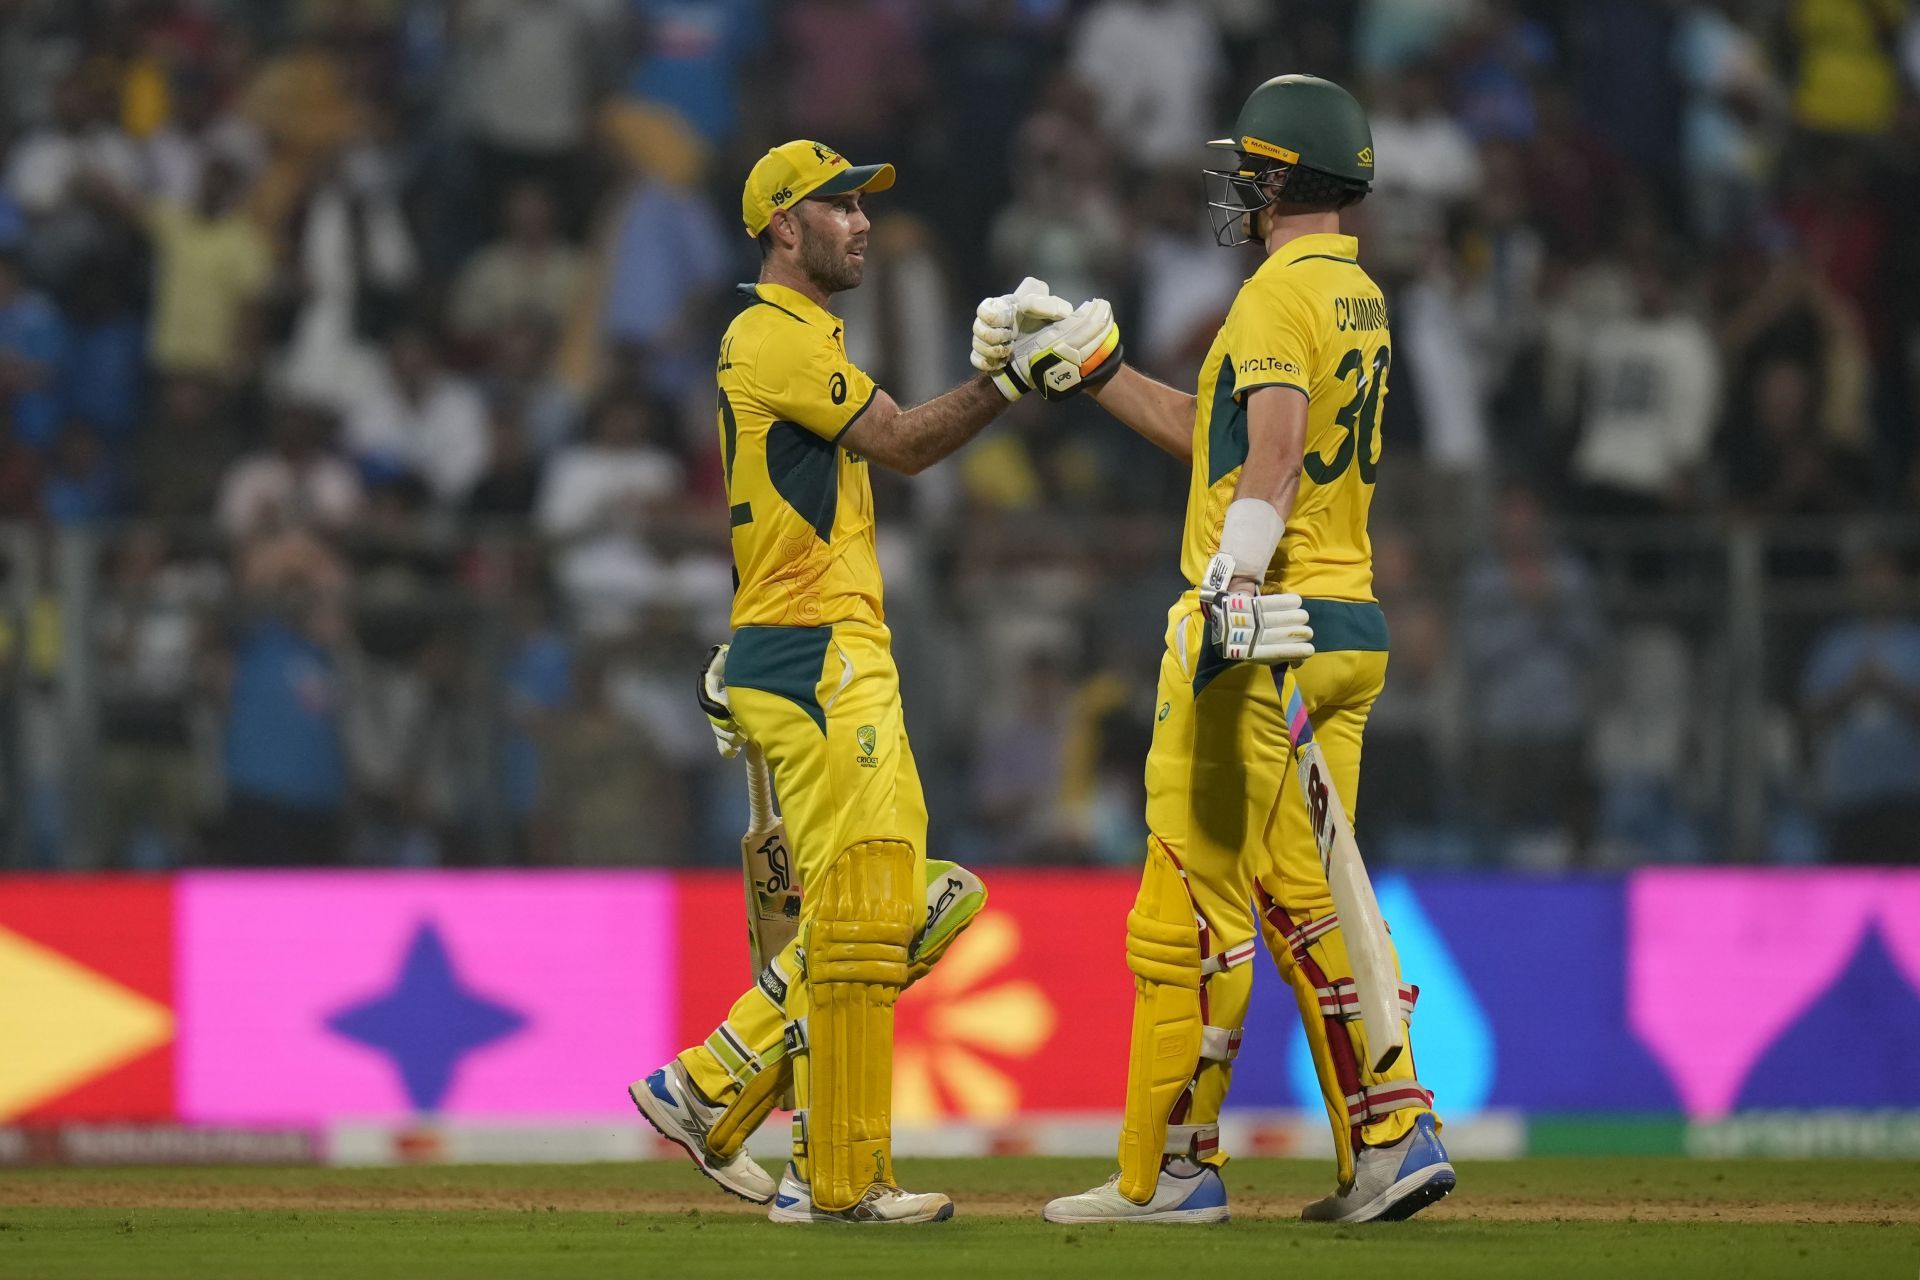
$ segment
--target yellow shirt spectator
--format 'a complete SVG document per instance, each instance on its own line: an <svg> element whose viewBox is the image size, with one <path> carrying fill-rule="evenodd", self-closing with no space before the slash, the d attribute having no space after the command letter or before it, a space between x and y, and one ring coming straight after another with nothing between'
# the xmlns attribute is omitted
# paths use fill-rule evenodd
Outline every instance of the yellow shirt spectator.
<svg viewBox="0 0 1920 1280"><path fill-rule="evenodd" d="M237 375L246 340L246 314L269 282L272 266L270 247L257 226L238 208L212 217L168 202L151 208L147 223L155 251L155 294L149 353L156 368L169 373L203 373L225 378Z"/></svg>

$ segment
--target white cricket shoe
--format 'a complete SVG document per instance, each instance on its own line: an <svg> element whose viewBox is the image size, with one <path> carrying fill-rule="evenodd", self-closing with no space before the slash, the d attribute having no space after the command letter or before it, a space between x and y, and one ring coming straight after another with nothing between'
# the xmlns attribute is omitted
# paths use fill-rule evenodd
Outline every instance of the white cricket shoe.
<svg viewBox="0 0 1920 1280"><path fill-rule="evenodd" d="M1133 1202L1118 1190L1118 1171L1105 1184L1086 1192L1053 1200L1045 1206L1044 1219L1057 1223L1143 1222L1148 1223L1220 1223L1230 1218L1224 1184L1216 1168L1183 1159L1168 1160L1162 1169L1152 1197L1145 1205Z"/></svg>
<svg viewBox="0 0 1920 1280"><path fill-rule="evenodd" d="M766 1204L775 1197L775 1180L742 1150L723 1162L708 1149L707 1134L725 1109L702 1101L683 1067L676 1059L629 1086L629 1094L639 1111L662 1136L683 1148L703 1173L731 1193L754 1204Z"/></svg>
<svg viewBox="0 0 1920 1280"><path fill-rule="evenodd" d="M945 1221L953 1216L954 1207L949 1197L939 1193L913 1193L882 1183L875 1183L857 1205L845 1211L825 1211L813 1207L809 1185L800 1179L793 1163L787 1162L768 1216L772 1222L783 1224L828 1223L858 1224L862 1223L899 1224Z"/></svg>
<svg viewBox="0 0 1920 1280"><path fill-rule="evenodd" d="M1362 1148L1355 1160L1355 1180L1351 1188L1306 1205L1301 1214L1302 1220L1339 1223L1405 1220L1446 1196L1456 1187L1457 1174L1439 1140L1431 1113L1420 1115L1409 1132L1390 1146Z"/></svg>

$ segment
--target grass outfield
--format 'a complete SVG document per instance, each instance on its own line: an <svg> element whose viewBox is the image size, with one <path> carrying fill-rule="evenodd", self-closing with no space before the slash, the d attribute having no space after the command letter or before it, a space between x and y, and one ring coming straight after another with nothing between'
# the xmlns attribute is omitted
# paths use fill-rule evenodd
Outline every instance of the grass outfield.
<svg viewBox="0 0 1920 1280"><path fill-rule="evenodd" d="M226 1276L375 1277L790 1277L1063 1277L1248 1276L1278 1264L1296 1276L1569 1277L1914 1277L1920 1274L1920 1167L1890 1162L1711 1162L1670 1159L1565 1159L1462 1164L1460 1192L1410 1223L1347 1229L1298 1223L1298 1205L1324 1190L1329 1170L1320 1163L1245 1159L1227 1170L1236 1220L1222 1227L1055 1227L1037 1217L1045 1198L1097 1183L1110 1167L1098 1160L1008 1158L902 1162L905 1184L953 1193L959 1214L949 1223L890 1229L776 1228L678 1163L378 1169L66 1169L0 1172L0 1277L179 1280Z"/></svg>

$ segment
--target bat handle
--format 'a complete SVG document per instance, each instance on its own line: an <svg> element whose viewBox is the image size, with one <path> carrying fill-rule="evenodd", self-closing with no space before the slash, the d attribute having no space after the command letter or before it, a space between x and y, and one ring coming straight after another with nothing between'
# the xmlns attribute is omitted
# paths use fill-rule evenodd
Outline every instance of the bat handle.
<svg viewBox="0 0 1920 1280"><path fill-rule="evenodd" d="M1313 740L1310 720L1299 688L1297 675L1293 667L1289 665L1283 677L1281 695L1290 743L1295 752Z"/></svg>
<svg viewBox="0 0 1920 1280"><path fill-rule="evenodd" d="M745 757L752 830L758 831L770 828L774 821L770 775L763 750L759 744L749 741L745 748Z"/></svg>

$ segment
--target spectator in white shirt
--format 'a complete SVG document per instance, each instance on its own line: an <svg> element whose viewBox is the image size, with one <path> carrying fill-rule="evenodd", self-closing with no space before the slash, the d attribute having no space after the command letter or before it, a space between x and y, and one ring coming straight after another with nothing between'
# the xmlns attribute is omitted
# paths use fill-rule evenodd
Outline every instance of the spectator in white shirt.
<svg viewBox="0 0 1920 1280"><path fill-rule="evenodd" d="M78 72L59 85L54 102L54 119L29 134L13 148L6 174L7 191L31 218L58 214L69 201L75 178L84 172L113 186L130 199L142 190L145 169L137 145L113 120L110 101Z"/></svg>
<svg viewBox="0 0 1920 1280"><path fill-rule="evenodd" d="M473 137L480 145L482 199L488 208L496 207L501 192L514 180L538 176L571 193L591 118L595 94L596 23L582 0L471 0L454 8L456 57L461 70L458 95Z"/></svg>
<svg viewBox="0 0 1920 1280"><path fill-rule="evenodd" d="M1074 73L1099 97L1101 124L1110 137L1124 141L1127 161L1148 168L1199 163L1201 141L1217 135L1212 96L1223 70L1218 27L1207 5L1161 0L1099 0L1081 15L1068 57Z"/></svg>
<svg viewBox="0 0 1920 1280"><path fill-rule="evenodd" d="M1077 114L1090 108L1077 83L1064 77L1049 88L1045 109L1036 113L1014 139L1012 160L1014 199L996 215L988 239L996 275L1030 273L1046 280L1062 297L1110 297L1119 288L1129 246L1127 214L1115 187L1117 175L1111 165L1100 163L1100 147L1087 141L1092 122Z"/></svg>
<svg viewBox="0 0 1920 1280"><path fill-rule="evenodd" d="M1473 196L1481 182L1481 161L1472 137L1447 108L1442 81L1432 68L1412 67L1386 82L1382 106L1370 118L1377 175L1368 205L1368 249L1376 270L1398 271L1415 268L1424 247L1444 240L1448 212Z"/></svg>
<svg viewBox="0 0 1920 1280"><path fill-rule="evenodd" d="M277 411L270 447L236 460L221 482L217 505L219 525L230 538L240 540L297 529L340 532L352 524L364 508L363 492L354 467L332 449L335 421L323 406L289 402Z"/></svg>
<svg viewBox="0 0 1920 1280"><path fill-rule="evenodd" d="M1684 292L1685 280L1676 278L1677 264L1648 260L1637 265L1632 272L1636 304L1634 311L1599 326L1590 339L1583 372L1585 397L1571 470L1585 507L1594 514L1651 515L1678 509L1691 501L1696 470L1708 451L1720 392L1720 357L1712 337L1701 320L1681 309L1675 299Z"/></svg>
<svg viewBox="0 0 1920 1280"><path fill-rule="evenodd" d="M173 77L170 119L144 142L148 186L156 198L186 207L200 198L202 172L209 161L219 157L239 167L250 183L266 164L266 142L257 125L233 114L221 112L218 88L211 75L203 70L187 67Z"/></svg>
<svg viewBox="0 0 1920 1280"><path fill-rule="evenodd" d="M347 410L347 439L350 452L363 467L388 472L412 472L424 481L437 503L444 507L458 507L488 465L487 407L475 387L442 367L435 342L425 330L411 326L396 331L389 342L385 362Z"/></svg>
<svg viewBox="0 0 1920 1280"><path fill-rule="evenodd" d="M76 72L61 83L55 94L53 119L13 145L5 172L5 189L27 217L26 257L36 278L58 291L80 274L126 248L116 215L81 197L91 192L106 195L108 205L137 202L144 193L145 166L138 146L115 122L112 99ZM127 263L114 261L111 268L127 270Z"/></svg>
<svg viewBox="0 0 1920 1280"><path fill-rule="evenodd" d="M508 322L529 315L556 327L566 319L580 289L583 273L582 253L557 235L556 214L550 193L538 183L519 183L508 192L503 212L504 237L481 250L464 267L455 283L451 307L453 326L461 336L489 343Z"/></svg>
<svg viewBox="0 0 1920 1280"><path fill-rule="evenodd" d="M617 394L602 401L593 412L585 441L559 450L546 470L534 512L540 532L558 544L556 566L558 581L589 629L616 631L631 622L638 608L676 596L676 573L651 544L647 536L684 481L684 467L660 442L660 418L649 401Z"/></svg>
<svg viewBox="0 0 1920 1280"><path fill-rule="evenodd" d="M1133 245L1134 265L1140 288L1139 321L1133 332L1140 337L1139 353L1145 368L1170 379L1190 378L1207 350L1244 275L1245 265L1233 254L1221 253L1211 234L1206 216L1193 200L1191 173L1176 170L1160 175L1146 191L1142 204L1144 224Z"/></svg>

